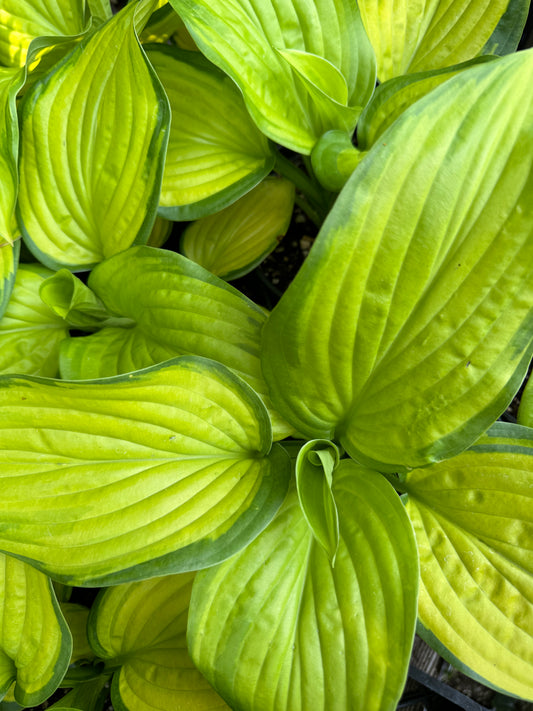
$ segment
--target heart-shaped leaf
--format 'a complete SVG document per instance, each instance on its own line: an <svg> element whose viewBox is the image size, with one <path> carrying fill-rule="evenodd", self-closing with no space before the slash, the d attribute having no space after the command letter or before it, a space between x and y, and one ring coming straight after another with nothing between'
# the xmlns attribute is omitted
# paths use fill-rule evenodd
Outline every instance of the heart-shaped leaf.
<svg viewBox="0 0 533 711"><path fill-rule="evenodd" d="M33 0L2 0L2 6L0 16L0 63L9 66L23 67L25 63L29 46L33 39L40 37L50 37L75 36L84 32L87 26L86 0L48 0L44 2L37 2Z"/></svg>
<svg viewBox="0 0 533 711"><path fill-rule="evenodd" d="M495 686L511 694L533 700L533 525L531 519L531 491L533 487L533 439L531 429L499 422L470 450L448 461L409 473L404 483L408 496L406 507L414 527L419 549L421 568L421 583L419 613L422 624L461 662Z"/></svg>
<svg viewBox="0 0 533 711"><path fill-rule="evenodd" d="M23 562L0 553L0 700L15 681L14 699L23 706L39 705L49 697L59 685L70 662L72 642L68 628L62 616L49 579L40 572Z"/></svg>
<svg viewBox="0 0 533 711"><path fill-rule="evenodd" d="M99 658L105 660L109 669L118 668L113 678L111 693L114 708L138 711L179 709L183 711L221 711L228 708L192 663L187 650L186 633L189 603L195 573L184 573L114 587L101 591L91 610L88 629L91 645Z"/></svg>
<svg viewBox="0 0 533 711"><path fill-rule="evenodd" d="M140 29L155 0L145 0L129 5L80 43L33 85L25 97L22 112L19 209L19 222L28 245L42 263L53 268L87 269L106 258L129 247L135 240L142 242L148 238L155 217L160 189L170 117L166 95L138 43L136 29Z"/></svg>
<svg viewBox="0 0 533 711"><path fill-rule="evenodd" d="M394 711L405 683L416 619L418 563L413 531L398 496L382 476L344 459L335 472L333 491L339 511L340 539L335 568L312 535L293 491L272 524L249 546L224 564L200 573L194 583L189 618L188 638L191 655L198 667L232 708L253 711L282 711L327 709L331 711Z"/></svg>
<svg viewBox="0 0 533 711"><path fill-rule="evenodd" d="M322 133L331 129L346 129L347 107L363 107L372 94L375 82L375 57L362 24L357 5L346 0L336 0L326 3L304 0L297 7L282 0L263 0L252 5L239 1L229 4L221 0L171 0L171 4L182 18L200 50L236 82L241 90L248 110L261 131L275 141L302 153L309 153ZM300 77L302 73L309 80L311 72L316 79L317 62L321 65L318 75L322 73L325 62L329 67L328 74L341 75L347 88L347 104L338 104L337 109L326 101L323 94L318 97ZM350 131L355 127L356 113L351 114ZM326 126L323 111L327 107ZM298 70L293 69L292 63L298 64Z"/></svg>
<svg viewBox="0 0 533 711"><path fill-rule="evenodd" d="M515 49L526 20L530 0L492 0L488 3L483 0L418 0L399 5L392 0L358 0L364 25L376 54L378 63L378 76L381 82L406 73L438 69L470 60L482 52L501 54Z"/></svg>
<svg viewBox="0 0 533 711"><path fill-rule="evenodd" d="M174 220L190 220L218 211L244 194L270 173L274 164L274 153L268 141L251 120L239 91L221 72L197 52L188 52L164 46L150 46L147 50L148 56L164 87L169 99L173 117L171 126L160 201L159 214Z"/></svg>
<svg viewBox="0 0 533 711"><path fill-rule="evenodd" d="M22 264L18 267L11 296L3 316L0 320L0 373L20 373L50 377L57 376L59 368L59 352L60 344L68 335L68 324L44 303L39 296L39 288L47 278L53 276L51 271L39 265Z"/></svg>
<svg viewBox="0 0 533 711"><path fill-rule="evenodd" d="M226 280L236 279L252 270L272 252L286 232L292 217L295 191L294 186L290 181L279 178L270 178L265 180L235 203L214 215L207 216L193 223L184 231L181 241L181 248L185 256L199 264L214 274Z"/></svg>
<svg viewBox="0 0 533 711"><path fill-rule="evenodd" d="M0 549L36 562L38 567L65 583L98 586L209 566L232 555L254 538L273 516L283 500L288 485L289 461L281 446L272 444L270 421L259 397L227 368L206 359L184 357L137 373L85 384L14 376L0 378L0 478L3 495L0 501Z"/></svg>
<svg viewBox="0 0 533 711"><path fill-rule="evenodd" d="M526 89L533 80L533 50L469 68L415 103L387 130L354 171L328 217L304 265L268 319L263 332L263 370L274 406L296 430L310 438L337 439L353 458L379 469L394 471L450 457L468 447L503 412L520 386L532 354L533 272L533 101Z"/></svg>
<svg viewBox="0 0 533 711"><path fill-rule="evenodd" d="M70 379L100 378L133 371L168 359L176 355L191 354L213 359L232 369L260 395L266 404L272 419L275 439L280 439L289 435L293 430L276 412L271 405L266 384L261 373L260 354L261 330L266 320L264 311L231 286L179 254L143 246L133 248L99 265L90 275L89 285L111 314L123 319L123 326L106 328L88 337L70 339L64 344L61 354L61 376Z"/></svg>

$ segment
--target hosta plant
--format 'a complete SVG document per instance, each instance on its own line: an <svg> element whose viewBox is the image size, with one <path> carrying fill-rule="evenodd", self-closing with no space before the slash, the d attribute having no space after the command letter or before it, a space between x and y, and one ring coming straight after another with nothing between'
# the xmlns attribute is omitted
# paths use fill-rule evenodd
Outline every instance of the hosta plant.
<svg viewBox="0 0 533 711"><path fill-rule="evenodd" d="M0 709L35 707L53 696L55 710L102 711L110 694L115 711L317 711L394 711L404 690L415 631L459 669L508 695L533 701L533 424L530 388L525 391L518 424L498 421L522 387L533 351L533 49L516 51L530 4L524 0L405 3L341 0L223 0L134 0L114 13L106 0L0 0L0 677ZM280 241L292 240L300 221L318 233L309 255L290 284L274 285L261 266ZM274 306L260 297L266 280Z"/></svg>

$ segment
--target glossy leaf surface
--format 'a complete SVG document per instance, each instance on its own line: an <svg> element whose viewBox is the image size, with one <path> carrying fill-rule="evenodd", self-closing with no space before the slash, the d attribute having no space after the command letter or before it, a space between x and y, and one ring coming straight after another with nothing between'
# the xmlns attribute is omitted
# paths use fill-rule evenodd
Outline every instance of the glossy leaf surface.
<svg viewBox="0 0 533 711"><path fill-rule="evenodd" d="M51 271L39 265L20 264L18 268L9 302L3 316L0 320L0 373L20 373L50 377L57 376L59 368L59 352L60 344L68 335L68 327L64 319L54 313L40 298L39 289L43 282L52 275Z"/></svg>
<svg viewBox="0 0 533 711"><path fill-rule="evenodd" d="M230 280L243 276L257 266L277 245L286 232L292 217L295 191L294 186L290 181L280 178L273 178L265 180L235 203L214 215L204 217L190 225L183 234L181 242L181 249L186 256L223 279Z"/></svg>
<svg viewBox="0 0 533 711"><path fill-rule="evenodd" d="M72 645L70 634L57 604L50 581L46 576L23 562L0 553L0 699L15 680L14 699L23 706L38 705L47 699L59 685L69 665Z"/></svg>
<svg viewBox="0 0 533 711"><path fill-rule="evenodd" d="M421 621L455 657L479 675L508 693L533 700L533 526L531 508L533 437L528 428L498 423L470 450L446 462L409 473L405 481L408 497L406 506L416 532L421 564L421 583L419 614Z"/></svg>
<svg viewBox="0 0 533 711"><path fill-rule="evenodd" d="M485 49L486 53L503 50L512 51L515 47L507 46L510 36L519 38L527 15L528 0L442 0L420 0L398 3L391 0L360 0L359 5L364 24L378 60L378 76L381 82L406 73L438 69L463 62L475 57ZM509 8L505 21L499 24Z"/></svg>
<svg viewBox="0 0 533 711"><path fill-rule="evenodd" d="M354 459L393 471L447 458L469 446L501 414L520 386L531 356L533 232L533 104L526 88L533 79L533 52L529 51L471 68L448 81L402 114L356 168L326 220L306 262L270 316L264 329L263 368L274 405L295 429L310 438L337 439Z"/></svg>
<svg viewBox="0 0 533 711"><path fill-rule="evenodd" d="M346 129L346 114L366 103L372 94L375 80L375 57L362 25L356 4L343 0L304 0L296 6L283 0L265 0L252 5L242 2L171 0L171 4L182 17L197 45L205 55L231 77L242 91L248 110L263 133L275 141L302 153L309 153L321 134L330 129ZM310 90L306 79L316 86L316 78L324 72L324 64L329 65L328 75L337 74L336 86L342 79L347 87L346 101L334 108L333 103L338 97L329 95L330 82L321 96ZM353 130L357 116L354 111L349 128Z"/></svg>
<svg viewBox="0 0 533 711"><path fill-rule="evenodd" d="M101 264L90 274L89 285L111 314L124 318L124 326L106 328L88 337L69 339L61 349L61 373L63 378L74 379L98 378L128 372L160 362L177 355L190 354L211 358L232 369L249 384L264 400L271 416L276 439L285 437L293 431L272 408L261 370L260 359L261 330L266 320L265 312L235 289L197 265L176 253L142 246L133 248Z"/></svg>
<svg viewBox="0 0 533 711"><path fill-rule="evenodd" d="M269 417L255 393L227 369L207 359L183 358L138 373L97 382L78 383L19 377L0 378L0 478L2 487L0 549L31 560L62 582L94 586L129 581L164 573L201 568L227 558L253 539L274 515L285 495L289 468L288 457L278 445L272 449Z"/></svg>
<svg viewBox="0 0 533 711"><path fill-rule="evenodd" d="M190 220L217 211L235 200L257 184L271 171L274 163L274 154L269 142L257 128L249 116L239 91L230 80L198 53L151 46L148 50L148 56L164 87L169 99L173 118L171 126L159 210L160 214L175 220Z"/></svg>
<svg viewBox="0 0 533 711"><path fill-rule="evenodd" d="M397 495L382 476L344 460L335 473L333 491L339 509L340 544L334 569L312 534L300 510L295 492L291 493L275 520L249 547L224 564L198 574L193 589L188 634L191 657L232 708L253 711L319 711L392 711L396 707L405 679L415 625L418 562L412 530Z"/></svg>
<svg viewBox="0 0 533 711"><path fill-rule="evenodd" d="M126 708L130 711L167 711L174 708L183 711L220 711L228 708L194 666L187 651L186 634L188 611L192 585L196 573L186 573L108 588L100 593L91 611L89 634L94 651L111 668L119 666L114 675L111 692L114 707L118 709Z"/></svg>
<svg viewBox="0 0 533 711"><path fill-rule="evenodd" d="M73 36L80 34L86 29L87 21L85 0L2 0L2 7L0 13L0 61L3 65L20 67L24 66L28 49L32 40L38 37Z"/></svg>
<svg viewBox="0 0 533 711"><path fill-rule="evenodd" d="M145 1L131 4L78 45L35 84L25 98L22 113L20 184L18 215L27 244L41 262L53 268L87 269L106 258L128 247L135 241L146 241L156 213L168 134L169 110L166 96L139 46L135 30L154 3Z"/></svg>

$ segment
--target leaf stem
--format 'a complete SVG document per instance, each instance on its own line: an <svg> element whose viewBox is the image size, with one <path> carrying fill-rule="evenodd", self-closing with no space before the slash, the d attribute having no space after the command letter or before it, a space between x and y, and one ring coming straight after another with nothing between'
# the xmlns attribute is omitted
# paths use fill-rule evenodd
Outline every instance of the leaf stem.
<svg viewBox="0 0 533 711"><path fill-rule="evenodd" d="M398 475L390 473L380 472L388 481L392 485L396 491L403 494L408 493L407 489L402 482Z"/></svg>
<svg viewBox="0 0 533 711"><path fill-rule="evenodd" d="M292 182L296 186L297 190L304 195L305 200L298 203L310 218L319 226L321 225L330 208L328 194L303 171L299 168L288 158L278 151L274 168L275 171ZM314 212L315 217L308 211Z"/></svg>

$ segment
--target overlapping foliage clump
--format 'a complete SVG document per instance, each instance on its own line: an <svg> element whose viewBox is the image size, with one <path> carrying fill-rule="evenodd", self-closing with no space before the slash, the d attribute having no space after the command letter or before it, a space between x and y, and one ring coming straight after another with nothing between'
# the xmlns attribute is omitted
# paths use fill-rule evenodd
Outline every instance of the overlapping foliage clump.
<svg viewBox="0 0 533 711"><path fill-rule="evenodd" d="M517 424L498 421L521 388L533 353L533 50L516 51L529 9L527 0L430 0L402 5L388 0L134 0L113 15L108 0L0 0L0 649L0 700L24 707L40 705L60 687L71 690L53 708L94 711L104 708L109 681L115 710L393 711L403 692L415 631L462 670L511 696L533 700L533 386L525 389ZM303 266L271 312L228 282L256 270L293 224L295 210L317 225L318 235ZM80 588L102 588L89 610L75 595ZM182 235L178 248L164 248L169 233Z"/></svg>

